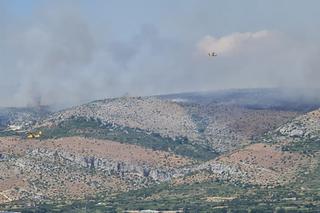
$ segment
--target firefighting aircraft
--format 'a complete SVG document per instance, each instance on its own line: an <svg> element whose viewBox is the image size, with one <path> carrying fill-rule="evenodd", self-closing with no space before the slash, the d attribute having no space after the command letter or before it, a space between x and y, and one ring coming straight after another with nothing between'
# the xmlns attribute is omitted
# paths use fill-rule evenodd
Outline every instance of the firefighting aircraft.
<svg viewBox="0 0 320 213"><path fill-rule="evenodd" d="M213 52L209 52L208 55L209 56L213 57L217 56L217 53Z"/></svg>
<svg viewBox="0 0 320 213"><path fill-rule="evenodd" d="M29 139L37 139L41 137L42 133L42 131L37 131L35 132L28 132L26 136L28 140Z"/></svg>

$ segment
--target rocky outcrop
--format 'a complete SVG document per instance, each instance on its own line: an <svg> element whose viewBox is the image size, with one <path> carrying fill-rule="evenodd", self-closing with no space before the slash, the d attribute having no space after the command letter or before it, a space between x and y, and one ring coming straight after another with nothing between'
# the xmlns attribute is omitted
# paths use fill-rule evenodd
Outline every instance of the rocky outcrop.
<svg viewBox="0 0 320 213"><path fill-rule="evenodd" d="M320 137L319 135L320 131L320 110L316 110L303 115L298 117L277 129L276 132L278 132L283 136L293 138L315 138Z"/></svg>
<svg viewBox="0 0 320 213"><path fill-rule="evenodd" d="M156 181L165 181L170 180L172 176L180 173L179 169L169 168L153 167L149 165L145 164L133 163L129 163L121 161L115 161L111 159L105 158L100 158L93 155L92 156L88 155L83 156L79 155L71 154L65 151L51 151L43 149L36 149L29 152L27 156L34 159L43 160L57 163L60 162L68 166L74 166L93 171L99 171L105 174L110 175L117 175L123 178L129 177L131 176L127 174L134 174L138 176L145 177L149 177Z"/></svg>

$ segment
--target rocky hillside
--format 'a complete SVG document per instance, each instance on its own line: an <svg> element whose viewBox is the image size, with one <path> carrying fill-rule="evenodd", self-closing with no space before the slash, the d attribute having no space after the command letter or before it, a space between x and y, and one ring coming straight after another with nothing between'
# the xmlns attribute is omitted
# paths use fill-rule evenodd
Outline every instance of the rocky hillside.
<svg viewBox="0 0 320 213"><path fill-rule="evenodd" d="M174 102L166 101L151 97L138 97L134 98L126 97L122 98L112 99L107 99L105 100L92 102L87 104L65 110L55 113L48 118L40 122L39 126L49 126L56 125L64 120L76 117L81 117L98 119L103 123L113 124L131 128L136 128L148 131L149 132L156 132L163 136L167 136L172 138L179 137L186 137L196 141L199 136L195 125L190 116L186 112L184 108Z"/></svg>
<svg viewBox="0 0 320 213"><path fill-rule="evenodd" d="M192 166L195 162L191 160L177 156L167 152L151 150L132 145L127 145L111 141L87 139L77 137L43 141L31 140L22 140L14 138L1 138L0 145L1 154L0 157L0 179L2 180L0 184L0 199L3 202L25 199L25 198L33 200L42 199L68 199L83 198L84 195L94 195L99 192L121 192L148 186L152 184L169 180L176 175L180 175L183 168Z"/></svg>
<svg viewBox="0 0 320 213"><path fill-rule="evenodd" d="M256 205L263 203L267 207L271 203L315 210L320 203L319 195L320 165L320 109L305 113L301 110L273 109L266 107L255 107L239 104L235 101L212 101L196 103L187 101L165 99L157 97L125 97L97 101L57 112L38 120L31 128L42 130L44 135L38 140L26 140L23 135L12 137L0 137L0 209L10 209L10 205L23 205L15 210L23 209L27 205L49 205L47 201L51 200L55 208L65 206L67 212L73 208L76 213L82 206L74 199L88 200L88 196L93 196L92 209L116 211L117 206L123 210L133 206L137 209L146 209L156 206L163 209L175 209L190 205L194 208L200 206L202 210L224 206L243 207L246 211L248 205ZM65 203L60 200L71 202L72 207Z"/></svg>
<svg viewBox="0 0 320 213"><path fill-rule="evenodd" d="M198 130L201 134L203 140L215 150L219 152L228 152L247 145L267 132L276 128L289 121L301 113L294 111L273 110L267 109L250 109L236 105L229 105L212 103L210 104L201 105L195 104L183 104L189 113L198 127Z"/></svg>
<svg viewBox="0 0 320 213"><path fill-rule="evenodd" d="M285 125L277 129L278 132L282 135L286 137L295 138L308 138L312 140L315 139L319 139L320 137L320 110L316 110L303 115L298 117L293 120Z"/></svg>
<svg viewBox="0 0 320 213"><path fill-rule="evenodd" d="M213 161L209 161L200 165L194 170L194 174L190 176L175 179L175 184L190 184L196 182L201 182L221 180L241 186L246 185L251 185L266 188L272 188L286 185L290 183L294 183L304 175L311 173L316 169L315 165L319 162L320 159L300 153L294 153L287 151L278 150L278 146L273 146L266 144L259 143L259 144L250 145L244 148L227 155L223 155Z"/></svg>
<svg viewBox="0 0 320 213"><path fill-rule="evenodd" d="M234 151L231 153L223 155L212 161L207 162L198 167L200 169L194 174L185 178L180 178L176 179L176 184L183 184L197 182L203 182L211 180L221 179L240 184L258 185L260 187L265 187L270 188L283 185L301 183L303 188L308 188L308 183L303 181L307 177L314 177L319 178L320 158L320 110L316 110L299 116L274 130L267 133L261 138L257 139L255 143ZM221 168L223 168L223 172L214 172L217 165Z"/></svg>
<svg viewBox="0 0 320 213"><path fill-rule="evenodd" d="M299 152L303 152L306 154L314 154L320 152L320 109L305 114L297 117L291 121L271 132L265 135L264 140L265 142L278 144L282 148L280 149Z"/></svg>
<svg viewBox="0 0 320 213"><path fill-rule="evenodd" d="M137 189L149 187L156 183L165 182L170 182L176 187L186 184L203 183L210 181L224 181L241 187L251 185L265 188L285 186L297 182L307 174L313 174L316 170L319 163L319 150L314 149L311 155L304 145L299 151L287 148L310 139L315 140L319 138L319 123L320 118L318 110L296 118L273 131L269 132L262 140L270 140L272 134L272 142L266 141L250 145L206 162L198 162L191 159L177 156L170 152L158 151L112 141L76 137L44 140L45 141L19 139L14 137L1 139L0 147L1 153L1 168L0 178L4 180L0 186L3 202L25 199L60 199L81 198L85 193L93 195L99 192L117 193Z"/></svg>
<svg viewBox="0 0 320 213"><path fill-rule="evenodd" d="M53 114L37 123L33 128L44 128L51 129L64 125L69 121L78 119L95 120L101 123L101 127L109 129L113 132L115 128L125 128L124 133L139 131L146 135L155 134L159 134L160 137L186 141L190 144L203 146L217 153L222 153L234 150L248 144L254 139L292 119L301 113L296 111L275 110L267 109L252 109L246 108L240 105L213 103L200 104L186 102L180 103L170 100L165 100L154 97L122 97L124 98L109 99L93 102L61 111ZM106 139L118 140L118 138L108 138Z"/></svg>

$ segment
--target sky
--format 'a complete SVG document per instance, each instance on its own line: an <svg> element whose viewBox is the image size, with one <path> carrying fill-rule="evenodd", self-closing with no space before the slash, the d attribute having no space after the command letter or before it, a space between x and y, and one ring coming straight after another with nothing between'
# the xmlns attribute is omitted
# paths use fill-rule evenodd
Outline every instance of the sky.
<svg viewBox="0 0 320 213"><path fill-rule="evenodd" d="M319 65L320 47L320 1L316 0L223 0L163 0L159 1L145 0L24 0L0 0L0 106L28 106L40 99L41 104L69 106L97 99L127 95L136 96L195 91L208 91L233 88L290 87L317 88L320 77ZM217 58L207 56L212 50L218 54Z"/></svg>

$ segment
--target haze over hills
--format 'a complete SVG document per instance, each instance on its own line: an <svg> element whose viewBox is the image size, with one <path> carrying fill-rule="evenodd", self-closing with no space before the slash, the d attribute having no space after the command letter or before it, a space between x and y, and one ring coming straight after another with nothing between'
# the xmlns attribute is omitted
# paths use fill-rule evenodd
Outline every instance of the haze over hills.
<svg viewBox="0 0 320 213"><path fill-rule="evenodd" d="M154 208L169 208L176 209L183 206L174 199L189 199L191 209L197 205L204 208L222 205L234 209L235 202L248 209L247 199L253 202L272 203L276 206L291 205L283 193L289 190L295 194L289 198L298 200L298 206L303 207L309 203L306 199L313 197L312 205L307 208L312 209L320 204L315 196L319 191L310 191L319 174L319 133L320 127L319 112L320 102L290 98L279 95L275 89L251 89L206 93L196 93L168 95L149 97L125 97L100 100L54 112L20 109L6 109L1 111L4 131L1 132L0 154L1 178L4 182L0 186L1 209L25 209L30 204L40 208L51 208L56 205L65 210L76 207L87 196L95 197L91 209L109 209L110 202L115 203L110 210L115 209L146 208L151 202ZM21 130L30 131L42 130L43 134L39 140L25 138L26 133ZM133 194L141 194L140 201L132 203ZM21 126L20 132L5 127L9 125ZM259 200L252 199L252 193L259 193ZM278 200L269 198L271 191ZM232 189L238 192L236 196L231 194ZM203 191L198 194L195 189ZM61 200L70 202L62 204ZM253 190L246 191L249 186ZM124 197L128 202L123 202Z"/></svg>
<svg viewBox="0 0 320 213"><path fill-rule="evenodd" d="M75 0L0 0L0 212L43 213L52 212L61 213L114 212L118 213L231 212L303 213L320 211L320 89L319 85L320 73L320 0L221 1L217 0L163 0L159 1Z"/></svg>

